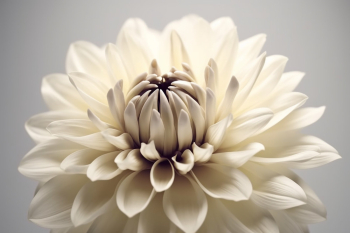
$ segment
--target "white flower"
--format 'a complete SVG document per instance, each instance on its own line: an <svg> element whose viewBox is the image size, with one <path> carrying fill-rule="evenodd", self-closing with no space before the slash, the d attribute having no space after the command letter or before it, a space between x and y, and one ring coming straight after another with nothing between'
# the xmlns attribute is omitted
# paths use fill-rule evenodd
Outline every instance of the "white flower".
<svg viewBox="0 0 350 233"><path fill-rule="evenodd" d="M299 108L307 101L307 95L293 91L305 74L298 72L283 73L288 58L279 55L269 56L260 52L265 40L265 35L260 34L242 41L238 40L236 27L230 18L220 18L210 23L199 17L191 15L169 24L161 33L151 29L140 19L128 19L118 35L117 43L100 48L87 42L76 42L69 48L66 64L67 74L51 74L43 79L42 94L51 111L34 116L26 124L27 131L38 144L23 159L19 167L21 173L40 182L35 196L30 206L29 219L40 226L52 229L52 233L84 233L137 232L141 233L170 232L238 232L243 233L308 232L307 224L323 221L326 217L326 210L316 195L291 169L305 169L320 166L340 158L336 150L318 138L301 134L300 129L317 121L324 112L324 107L314 108Z"/></svg>

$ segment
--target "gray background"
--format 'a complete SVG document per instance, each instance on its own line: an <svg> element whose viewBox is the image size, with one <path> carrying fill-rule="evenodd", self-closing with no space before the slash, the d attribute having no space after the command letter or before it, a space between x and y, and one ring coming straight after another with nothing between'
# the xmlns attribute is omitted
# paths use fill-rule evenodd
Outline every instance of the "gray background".
<svg viewBox="0 0 350 233"><path fill-rule="evenodd" d="M270 54L281 54L290 58L286 70L298 70L306 72L306 76L298 89L309 96L308 106L327 106L326 113L320 121L306 130L323 139L338 149L343 159L319 168L299 172L324 202L328 210L328 221L310 227L312 232L349 232L350 224L349 163L348 149L350 128L348 123L349 115L349 93L350 19L350 1L256 1L210 1L206 0L188 1L136 1L132 0L116 1L9 1L0 0L0 123L1 137L0 146L1 150L0 171L0 233L32 233L49 232L34 225L27 220L27 210L37 183L20 175L16 169L23 155L35 145L24 130L24 122L32 115L46 110L40 91L41 80L44 75L56 72L64 72L65 57L69 44L76 40L86 40L101 45L107 42L114 42L122 23L129 17L139 17L144 19L149 26L160 30L170 21L181 17L189 13L196 13L210 21L222 16L231 16L237 24L240 40L264 31L268 36L264 49Z"/></svg>

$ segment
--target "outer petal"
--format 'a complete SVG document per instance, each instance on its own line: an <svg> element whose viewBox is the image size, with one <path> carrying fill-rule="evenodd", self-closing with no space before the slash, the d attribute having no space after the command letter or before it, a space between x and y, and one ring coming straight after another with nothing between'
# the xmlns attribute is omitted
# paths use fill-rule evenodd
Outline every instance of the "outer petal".
<svg viewBox="0 0 350 233"><path fill-rule="evenodd" d="M186 232L196 232L202 224L206 216L208 207L206 197L202 191L195 182L188 178L184 176L176 176L175 181L169 189L165 191L163 199L163 205L164 211L168 218L178 227L182 230Z"/></svg>
<svg viewBox="0 0 350 233"><path fill-rule="evenodd" d="M48 107L52 110L79 110L86 111L87 105L77 92L74 87L70 82L68 76L63 74L52 74L43 78L41 89L41 92L44 100Z"/></svg>
<svg viewBox="0 0 350 233"><path fill-rule="evenodd" d="M87 176L88 176L90 180L94 181L99 180L108 180L113 178L118 175L122 172L114 162L114 161L116 157L120 152L119 151L116 151L105 154L104 154L99 157L92 162L89 166L87 170Z"/></svg>
<svg viewBox="0 0 350 233"><path fill-rule="evenodd" d="M108 233L123 232L123 230L128 219L117 207L113 210L108 212L103 215L102 215L95 220L87 232L88 233Z"/></svg>
<svg viewBox="0 0 350 233"><path fill-rule="evenodd" d="M204 191L209 195L215 198L219 198L236 201L248 200L252 192L252 186L248 178L242 172L237 169L217 164L206 164L201 166L197 166L193 168L191 173L197 182Z"/></svg>
<svg viewBox="0 0 350 233"><path fill-rule="evenodd" d="M143 170L145 171L135 172L127 177L121 184L117 192L117 197L116 197L118 208L130 218L143 211L148 205L154 196L155 195L155 191L152 186L149 177L149 170Z"/></svg>
<svg viewBox="0 0 350 233"><path fill-rule="evenodd" d="M19 172L26 176L37 180L46 181L55 176L64 173L64 172L60 167L61 162L70 154L77 150L82 149L82 146L76 144L62 139L56 138L39 144L26 154L22 160L19 166Z"/></svg>
<svg viewBox="0 0 350 233"><path fill-rule="evenodd" d="M73 225L70 218L70 214L73 202L76 195L80 189L87 181L86 176L80 175L76 175L72 176L68 175L61 175L63 176L58 176L45 183L32 200L29 211L29 219L35 223L42 227L51 228L56 228L69 227Z"/></svg>
<svg viewBox="0 0 350 233"><path fill-rule="evenodd" d="M119 181L121 176L116 178L109 181L104 181L90 182L84 185L77 195L74 201L72 208L71 217L73 222L75 226L79 226L93 221L99 216L112 209L116 207L115 198L114 194Z"/></svg>
<svg viewBox="0 0 350 233"><path fill-rule="evenodd" d="M70 110L66 110L64 111L54 111L46 112L33 116L26 122L25 127L28 133L31 137L36 143L40 143L54 138L47 130L46 127L51 123L58 120L73 119L86 119L86 114L82 112L78 111Z"/></svg>

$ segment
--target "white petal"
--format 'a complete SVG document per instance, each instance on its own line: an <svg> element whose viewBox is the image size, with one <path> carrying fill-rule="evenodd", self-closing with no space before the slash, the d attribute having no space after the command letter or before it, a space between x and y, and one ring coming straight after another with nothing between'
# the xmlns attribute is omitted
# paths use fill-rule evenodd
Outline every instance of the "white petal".
<svg viewBox="0 0 350 233"><path fill-rule="evenodd" d="M79 226L94 221L98 217L108 211L116 207L114 192L120 179L119 177L108 181L103 181L89 182L83 186L77 195L74 201L72 208L71 215L72 221L75 226Z"/></svg>
<svg viewBox="0 0 350 233"><path fill-rule="evenodd" d="M243 223L236 218L236 216L229 212L227 209L219 199L208 197L208 212L205 220L202 226L197 233L211 233L215 232L226 233L234 232L247 233L252 233L252 231L246 227Z"/></svg>
<svg viewBox="0 0 350 233"><path fill-rule="evenodd" d="M229 114L229 115L220 121L215 124L210 126L207 131L204 142L208 143L214 147L214 151L218 149L220 146L224 137L227 128L231 123L233 119L232 114Z"/></svg>
<svg viewBox="0 0 350 233"><path fill-rule="evenodd" d="M188 55L186 50L180 37L177 32L173 30L171 33L170 40L170 51L169 49L170 55L170 64L176 68L179 69L183 66L180 65L184 62L187 63L190 63Z"/></svg>
<svg viewBox="0 0 350 233"><path fill-rule="evenodd" d="M188 149L184 151L180 156L176 155L172 157L174 167L178 170L179 173L183 175L190 171L193 168L194 164L194 156L192 152Z"/></svg>
<svg viewBox="0 0 350 233"><path fill-rule="evenodd" d="M251 196L251 200L258 205L263 208L271 210L277 210L286 209L305 204L307 198L305 193L301 187L296 183L287 177L273 172L270 170L264 167L254 163L248 163L244 166L249 170L249 174L245 173L248 175L252 174L251 180L253 184L254 190Z"/></svg>
<svg viewBox="0 0 350 233"><path fill-rule="evenodd" d="M102 155L93 161L89 166L87 172L87 176L88 176L90 180L94 181L99 180L109 180L120 174L122 172L114 162L114 161L116 157L120 152L119 151L115 151Z"/></svg>
<svg viewBox="0 0 350 233"><path fill-rule="evenodd" d="M100 130L103 131L101 130L105 130L111 128L112 128L112 126L102 121L101 119L88 109L87 113L88 117L93 124Z"/></svg>
<svg viewBox="0 0 350 233"><path fill-rule="evenodd" d="M103 136L108 142L112 144L116 147L122 150L130 149L133 148L134 144L133 140L129 134L127 133L123 133L120 131L113 129L108 129L101 132Z"/></svg>
<svg viewBox="0 0 350 233"><path fill-rule="evenodd" d="M151 184L149 177L149 170L143 170L145 171L135 172L130 175L124 180L122 182L118 189L116 198L119 209L130 218L143 211L147 206L152 199L155 194L155 192Z"/></svg>
<svg viewBox="0 0 350 233"><path fill-rule="evenodd" d="M195 119L194 122L196 134L196 137L195 142L199 144L201 144L204 136L205 124L205 120L202 114L202 112L201 108L198 103L193 100L192 98L187 96L187 98L188 108L191 115L192 119Z"/></svg>
<svg viewBox="0 0 350 233"><path fill-rule="evenodd" d="M96 46L89 42L83 41L78 41L70 45L67 56L66 61L66 69L67 73L74 72L80 72L88 74L98 78L103 82L107 84L110 81L106 63L105 58L104 50Z"/></svg>
<svg viewBox="0 0 350 233"><path fill-rule="evenodd" d="M210 161L216 163L237 168L241 166L246 163L249 159L260 151L265 149L263 145L259 143L251 143L241 148L240 148L234 151L222 152L212 154Z"/></svg>
<svg viewBox="0 0 350 233"><path fill-rule="evenodd" d="M160 105L159 107L160 111L160 115L164 125L165 130L164 135L164 149L163 154L166 156L171 154L175 149L177 145L176 134L174 126L174 120L171 108L170 107L169 103L163 91L160 91L159 95L160 101Z"/></svg>
<svg viewBox="0 0 350 233"><path fill-rule="evenodd" d="M232 147L237 144L254 135L258 131L267 125L272 118L274 114L268 109L255 109L255 110L248 112L237 118L233 121L227 132L220 148L221 149L228 148Z"/></svg>
<svg viewBox="0 0 350 233"><path fill-rule="evenodd" d="M150 137L149 141L154 141L155 145L157 150L162 153L164 148L164 140L165 130L163 122L159 113L157 110L153 109L151 118L150 123Z"/></svg>
<svg viewBox="0 0 350 233"><path fill-rule="evenodd" d="M128 219L119 209L120 208L115 208L115 209L104 214L97 218L93 223L87 232L88 233L100 233L104 232L107 233L122 232Z"/></svg>
<svg viewBox="0 0 350 233"><path fill-rule="evenodd" d="M38 180L46 181L55 176L64 173L60 166L61 162L70 154L84 147L59 138L56 138L39 144L26 154L22 160L20 164L18 169L20 173L28 177Z"/></svg>
<svg viewBox="0 0 350 233"><path fill-rule="evenodd" d="M257 134L258 134L265 131L273 126L279 122L283 119L294 110L299 107L303 105L306 101L308 97L304 94L295 92L290 92L292 93L287 93L274 99L271 103L267 104L267 107L271 109L274 113L274 115L270 122L264 127L257 132Z"/></svg>
<svg viewBox="0 0 350 233"><path fill-rule="evenodd" d="M148 160L153 161L160 159L160 156L156 148L155 147L154 141L151 141L151 142L147 144L143 143L141 143L141 146L140 151L143 156Z"/></svg>
<svg viewBox="0 0 350 233"><path fill-rule="evenodd" d="M52 110L79 110L86 111L88 105L84 101L80 96L72 84L71 84L67 75L59 74L52 74L43 78L41 89L41 92L44 100L48 107Z"/></svg>
<svg viewBox="0 0 350 233"><path fill-rule="evenodd" d="M49 228L59 228L68 227L72 226L70 215L71 210L74 199L76 195L80 189L87 181L86 176L82 175L62 175L56 177L45 183L35 196L30 204L28 218L39 226Z"/></svg>
<svg viewBox="0 0 350 233"><path fill-rule="evenodd" d="M61 120L53 122L48 125L47 129L50 133L54 135L68 140L85 146L93 149L105 151L110 151L116 148L106 141L102 135L94 125L88 120L78 120Z"/></svg>
<svg viewBox="0 0 350 233"><path fill-rule="evenodd" d="M230 167L217 164L206 164L201 166L197 166L193 168L191 173L194 177L203 190L209 195L215 198L219 198L236 201L248 200L252 192L252 186L249 180L240 170Z"/></svg>
<svg viewBox="0 0 350 233"><path fill-rule="evenodd" d="M68 110L66 110L64 111L54 111L46 112L36 115L32 116L26 123L25 126L26 130L32 139L37 143L43 142L54 138L47 130L46 127L51 123L54 121L60 120L71 119L86 119L86 114L82 113L84 112Z"/></svg>
<svg viewBox="0 0 350 233"><path fill-rule="evenodd" d="M149 81L141 81L141 82L134 86L132 86L132 88L128 93L126 96L126 103L130 102L130 100L136 96L144 90L150 83ZM146 74L148 73L144 73L144 76L148 75Z"/></svg>
<svg viewBox="0 0 350 233"><path fill-rule="evenodd" d="M162 233L169 232L173 233L171 230L172 224L165 214L163 208L163 202L162 204L163 195L161 194L157 194L152 200L144 211L141 212L138 224L138 233Z"/></svg>
<svg viewBox="0 0 350 233"><path fill-rule="evenodd" d="M117 81L121 79L128 84L131 77L128 77L126 69L124 65L124 63L123 59L120 55L120 53L117 48L115 44L113 44L109 43L106 47L105 52L107 63L107 65L111 74L113 82L112 81L113 86Z"/></svg>
<svg viewBox="0 0 350 233"><path fill-rule="evenodd" d="M250 229L250 232L263 233L279 233L279 230L275 220L267 209L261 208L255 204L250 200L237 202L224 200L221 200L224 206L240 221L246 226Z"/></svg>
<svg viewBox="0 0 350 233"><path fill-rule="evenodd" d="M163 199L163 205L164 211L168 218L178 227L182 230L186 232L196 232L202 224L204 220L207 213L207 201L205 196L203 192L200 188L195 182L184 176L176 176L175 180L173 184L169 189L165 191Z"/></svg>
<svg viewBox="0 0 350 233"><path fill-rule="evenodd" d="M205 123L205 127L206 129L215 123L216 104L216 99L215 95L211 89L207 88L206 91L206 112Z"/></svg>
<svg viewBox="0 0 350 233"><path fill-rule="evenodd" d="M114 119L117 124L117 128L121 130L124 130L124 121L125 101L124 94L122 88L123 90L123 80L119 80L114 87L114 88L109 90L107 94L107 98L109 109Z"/></svg>
<svg viewBox="0 0 350 233"><path fill-rule="evenodd" d="M150 179L153 186L156 192L162 192L166 190L171 186L174 181L175 175L174 169L172 165L168 159L159 159L153 164L150 175Z"/></svg>
<svg viewBox="0 0 350 233"><path fill-rule="evenodd" d="M309 231L307 225L301 224L295 221L289 216L285 212L281 211L270 211L279 227L280 231L280 232L289 233L309 233Z"/></svg>
<svg viewBox="0 0 350 233"><path fill-rule="evenodd" d="M153 92L149 97L142 108L139 118L139 122L140 138L142 142L148 142L150 134L150 121L152 113L153 107L154 109L154 104L157 103L157 99L159 91L157 90Z"/></svg>
<svg viewBox="0 0 350 233"><path fill-rule="evenodd" d="M182 151L190 147L190 146L192 142L192 132L191 123L188 114L183 110L181 110L181 111L178 118L178 142L179 146L178 147L179 151Z"/></svg>
<svg viewBox="0 0 350 233"><path fill-rule="evenodd" d="M128 170L138 171L142 170L149 169L151 168L152 164L142 156L139 149L135 149L133 150L129 150L123 151L116 157L115 162L118 166L118 167L123 170L130 169Z"/></svg>
<svg viewBox="0 0 350 233"><path fill-rule="evenodd" d="M127 106L124 113L125 126L126 130L131 136L135 142L135 143L140 144L139 136L139 132L138 119L136 113L135 105L131 102L127 105Z"/></svg>
<svg viewBox="0 0 350 233"><path fill-rule="evenodd" d="M62 162L60 166L63 170L70 173L79 174L86 174L89 165L98 157L105 153L105 152L87 148L84 149L78 150L73 153L72 153L65 158Z"/></svg>
<svg viewBox="0 0 350 233"><path fill-rule="evenodd" d="M192 145L192 149L194 156L194 161L196 162L203 163L207 162L210 158L214 150L214 147L211 145L207 143L204 144L200 146L200 147L195 144L197 143L193 143Z"/></svg>
<svg viewBox="0 0 350 233"><path fill-rule="evenodd" d="M303 128L314 123L320 119L324 112L325 108L323 105L322 107L316 108L304 108L298 109L289 114L289 115L276 125L276 129L281 130L293 130Z"/></svg>
<svg viewBox="0 0 350 233"><path fill-rule="evenodd" d="M219 121L223 119L229 115L231 113L232 109L232 105L235 97L237 93L239 88L239 84L236 78L233 76L230 80L230 81L227 87L224 98L221 102L219 106L216 118L216 121Z"/></svg>
<svg viewBox="0 0 350 233"><path fill-rule="evenodd" d="M295 72L289 72L283 73L281 78L273 93L271 93L271 97L274 96L281 95L279 94L291 92L295 89L302 79L304 77L305 73L301 72L293 71Z"/></svg>

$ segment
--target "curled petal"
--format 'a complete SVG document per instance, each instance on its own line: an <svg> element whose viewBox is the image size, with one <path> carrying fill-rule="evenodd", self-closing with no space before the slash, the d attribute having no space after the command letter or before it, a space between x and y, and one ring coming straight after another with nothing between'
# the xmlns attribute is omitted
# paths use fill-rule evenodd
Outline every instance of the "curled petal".
<svg viewBox="0 0 350 233"><path fill-rule="evenodd" d="M221 144L223 139L226 132L227 127L231 124L233 118L231 113L227 117L213 125L210 126L207 131L205 138L205 142L209 143L209 144L213 145L214 149L214 151L218 149L219 148Z"/></svg>
<svg viewBox="0 0 350 233"><path fill-rule="evenodd" d="M192 149L194 156L194 161L196 162L203 163L207 162L210 158L214 150L214 147L211 145L207 143L204 144L200 146L200 147L195 144L197 143L193 143L192 145Z"/></svg>
<svg viewBox="0 0 350 233"><path fill-rule="evenodd" d="M192 129L190 120L188 114L183 110L181 110L178 121L178 136L179 150L182 151L185 149L189 148L192 142Z"/></svg>
<svg viewBox="0 0 350 233"><path fill-rule="evenodd" d="M127 169L135 171L139 171L152 168L151 167L151 163L142 156L139 149L135 149L133 150L129 150L123 151L115 158L115 162L118 166L120 169L125 170Z"/></svg>
<svg viewBox="0 0 350 233"><path fill-rule="evenodd" d="M118 151L114 151L116 152L111 152L103 155L94 160L89 166L87 171L87 175L92 181L101 180L108 180L113 178L121 173L122 171L123 170L117 168L119 167L113 162L118 154L121 153Z"/></svg>
<svg viewBox="0 0 350 233"><path fill-rule="evenodd" d="M151 142L147 144L143 143L142 142L140 151L143 156L148 160L150 161L154 161L160 159L160 156L156 148L155 149L154 141L151 141Z"/></svg>
<svg viewBox="0 0 350 233"><path fill-rule="evenodd" d="M174 167L178 170L179 173L183 175L190 171L193 168L194 164L194 156L192 152L188 149L181 154L181 156L176 155L172 157Z"/></svg>
<svg viewBox="0 0 350 233"><path fill-rule="evenodd" d="M101 132L105 139L110 143L116 147L122 150L130 149L133 148L134 144L133 140L129 134L127 133L123 133L117 130L113 129L107 129Z"/></svg>
<svg viewBox="0 0 350 233"><path fill-rule="evenodd" d="M155 191L160 192L167 190L172 184L174 182L175 174L173 166L168 159L159 159L153 164L150 175L150 179Z"/></svg>

